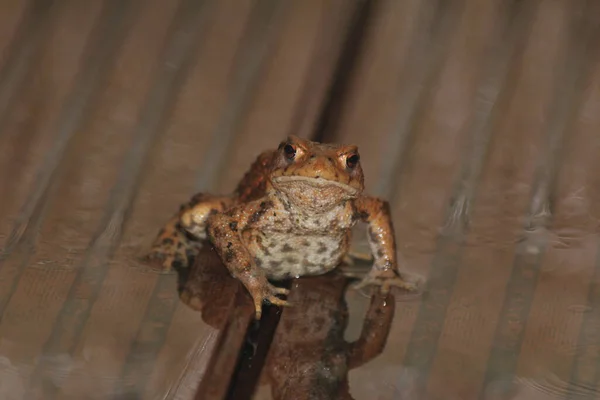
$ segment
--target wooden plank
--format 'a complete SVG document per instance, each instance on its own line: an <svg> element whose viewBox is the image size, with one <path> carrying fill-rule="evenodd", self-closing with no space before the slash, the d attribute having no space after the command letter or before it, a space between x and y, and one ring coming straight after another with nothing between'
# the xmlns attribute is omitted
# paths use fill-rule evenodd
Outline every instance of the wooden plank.
<svg viewBox="0 0 600 400"><path fill-rule="evenodd" d="M14 99L26 84L26 80L34 61L39 54L41 44L55 15L56 7L52 8L54 0L34 0L28 1L12 0L1 2L0 7L0 30L0 125L10 115L14 105Z"/></svg>
<svg viewBox="0 0 600 400"><path fill-rule="evenodd" d="M36 246L38 233L43 221L46 202L49 198L47 190L34 186L26 176L35 170L42 181L50 182L52 173L60 162L61 148L73 133L66 121L73 116L66 114L67 104L61 111L62 101L68 98L85 104L89 99L72 92L66 95L73 77L68 74L76 71L89 33L99 23L106 22L106 18L99 17L102 6L63 10L54 22L60 24L66 32L57 32L49 38L51 49L47 49L42 59L61 70L66 76L57 75L52 67L44 77L44 82L50 85L58 84L57 92L28 93L32 98L34 105L42 98L44 106L28 117L36 121L37 125L29 126L35 132L9 132L3 139L23 141L17 154L9 154L10 149L3 148L3 161L13 159L28 150L32 152L30 159L19 160L23 168L14 172L15 179L8 178L8 171L4 171L6 182L4 198L14 205L19 200L26 205L21 210L8 242L9 247L3 254L0 272L3 284L1 297L2 317L0 332L6 346L0 352L13 363L27 362L38 355L44 339L52 327L52 316L56 311L55 303L47 301L47 297L61 296L63 286L57 281L62 280L68 284L69 276L63 271L54 271L54 277L47 276L53 272L49 270L37 274L40 280L37 284L27 281L27 276L33 274L36 268L28 268L33 258L31 252ZM58 66L56 60L51 61L51 53L56 47L72 45L72 56L61 59ZM31 370L25 370L20 378L26 389ZM35 292L47 287L46 296L35 297ZM68 31L78 29L81 34L75 38ZM80 79L92 79L101 77L88 74ZM5 218L12 212L7 207L3 209ZM79 19L73 19L72 11L78 14ZM90 33L93 46L95 36ZM46 286L45 280L55 285ZM52 102L53 96L59 104ZM43 129L37 132L35 128ZM23 182L18 179L24 177Z"/></svg>
<svg viewBox="0 0 600 400"><path fill-rule="evenodd" d="M212 14L214 22L208 29L198 56L200 60L191 71L187 84L182 88L166 133L157 144L150 174L134 206L129 235L131 246L123 249L122 259L126 260L146 250L160 226L171 213L197 190L197 180L200 173L219 173L214 168L204 171L203 155L210 150L210 137L227 105L228 88L235 65L235 55L249 17L253 1L240 2L230 1L215 4ZM151 398L158 392L168 394L168 398L192 398L214 347L218 327L204 323L199 313L180 302L171 313L171 323L158 350L150 379L145 378L145 398ZM174 296L175 281L171 279L165 287ZM191 378L185 373L193 367ZM142 384L142 376L138 376L138 384ZM173 176L180 177L174 181Z"/></svg>
<svg viewBox="0 0 600 400"><path fill-rule="evenodd" d="M594 390L598 390L598 359L596 327L599 313L591 311L598 300L598 259L597 222L600 211L596 208L598 196L595 171L597 162L596 151L598 142L596 117L597 113L600 76L600 69L596 63L585 94L585 99L581 107L573 129L573 136L566 151L565 164L561 172L557 197L557 214L553 226L558 244L551 254L556 254L556 266L549 261L549 265L544 269L550 273L559 273L560 281L542 281L538 290L541 294L533 306L532 317L542 321L547 320L534 311L542 308L540 301L544 293L554 301L560 298L563 307L568 304L568 314L561 325L563 338L558 346L570 360L561 360L562 364L557 375L569 384L568 390L575 398L577 393L592 395ZM532 336L536 331L530 327L524 340L524 357L536 355L544 351L546 346L538 347ZM574 257L574 261L564 261L567 256ZM579 227L580 231L572 231L573 224ZM577 335L577 341L572 340ZM565 377L565 372L571 376Z"/></svg>
<svg viewBox="0 0 600 400"><path fill-rule="evenodd" d="M558 12L534 19L523 54L513 59L510 78L501 95L505 101L502 109L494 120L494 130L488 156L470 215L471 222L465 241L466 245L460 255L461 265L445 317L443 330L438 345L439 349L432 372L437 378L428 389L435 393L440 393L443 384L449 382L446 378L450 359L469 366L454 382L458 395L477 398L482 394L481 390L490 390L494 384L487 388L481 386L486 367L491 362L488 358L490 346L494 346L494 331L505 295L506 285L510 276L517 238L522 234L523 219L531 194L529 189L534 176L539 147L543 139L543 119L534 116L546 111L552 98L552 90L555 78L549 70L546 74L533 73L533 69L555 62L560 55L561 38L565 31L558 28L565 15ZM542 37L548 39L551 25L556 38L552 47L541 46ZM541 7L537 12L543 13L552 11ZM491 227L492 221L503 221L498 225ZM482 264L494 267L482 268Z"/></svg>
<svg viewBox="0 0 600 400"><path fill-rule="evenodd" d="M598 266L598 252L597 227L593 216L598 214L598 194L593 177L586 172L595 170L597 160L589 156L598 146L598 136L589 132L590 112L597 107L596 95L598 78L598 53L595 45L598 35L597 5L591 2L585 7L577 8L571 22L571 33L562 65L562 78L557 79L557 91L554 109L548 122L548 135L554 130L562 130L564 145L558 146L564 154L559 160L560 166L552 192L546 195L540 189L533 197L546 200L541 202L545 211L537 216L537 224L526 239L531 250L542 251L538 281L523 335L522 347L518 362L517 374L528 378L519 388L524 391L526 383L552 382L556 391L592 396L597 387L596 342L590 336L590 326L594 325L592 314L584 311L592 304L598 300L588 296L595 291L594 284ZM539 373L538 364L546 365L546 371ZM546 222L547 227L541 226L540 222ZM538 221L545 217L548 221Z"/></svg>
<svg viewBox="0 0 600 400"><path fill-rule="evenodd" d="M30 25L31 22L29 18L37 11L36 7L40 3L46 3L32 1L11 0L0 3L0 64L3 68L2 79L6 79L7 65L15 62L13 58L18 58L15 53L18 51L16 47L17 43L22 46L28 39L24 39L36 28ZM47 4L40 4L44 6Z"/></svg>
<svg viewBox="0 0 600 400"><path fill-rule="evenodd" d="M164 37L178 3L172 3L166 8L162 2L146 3L134 21L130 21L131 31L123 43L116 62L95 113L88 122L88 127L71 150L62 192L68 201L51 211L53 226L66 223L71 235L77 234L78 244L71 255L70 266L76 279L82 272L86 252L102 224L102 210L108 207L112 189L116 181L124 174L123 163L132 156L128 150L132 143L139 144L140 140L135 138L137 121L135 116L140 112L155 77L157 59L164 44ZM109 394L119 376L119 367L126 356L131 339L136 330L151 289L145 290L144 280L130 274L124 274L121 284L105 286L95 303L93 285L83 286L83 292L69 293L69 286L66 295L55 300L60 305L61 317L52 336L46 341L46 363L39 368L40 379L52 379L57 367L47 360L64 358L64 368L69 368L56 377L58 396L84 395L91 390ZM78 296L83 296L90 306L100 304L100 324L92 324L95 335L107 334L100 341L97 336L89 337L86 322L85 308L70 320L64 321L64 311L78 301ZM96 273L104 273L110 264L93 266ZM79 170L82 159L88 160L86 170ZM57 250L49 245L47 252L50 258ZM98 381L95 373L106 374L106 379ZM78 210L71 217L68 205ZM82 218L87 220L86 229L81 229ZM68 237L54 244L68 243ZM102 318L105 312L111 317L107 320ZM132 268L119 264L124 271ZM92 309L91 318L98 316ZM144 44L152 38L152 45ZM112 299L106 304L103 300L107 298Z"/></svg>
<svg viewBox="0 0 600 400"><path fill-rule="evenodd" d="M27 218L23 215L29 213L36 197L29 196L29 189L36 183L35 179L41 180L52 171L52 159L60 148L56 143L63 144L56 129L60 112L67 95L71 92L77 71L83 62L85 45L101 6L100 2L93 7L59 7L52 16L50 32L45 38L42 50L35 59L34 64L35 68L28 74L27 85L12 101L16 103L13 114L3 122L2 132L0 136L0 153L3 191L12 195L3 197L0 206L0 236L3 248L10 247L9 242L23 229L14 227L16 223L24 224L18 218ZM46 169L39 171L39 161L45 159L48 164ZM19 162L20 169L13 168ZM27 202L28 197L33 200Z"/></svg>
<svg viewBox="0 0 600 400"><path fill-rule="evenodd" d="M147 171L144 167L153 162L153 147L164 131L164 125L170 118L173 104L190 67L194 65L196 48L210 14L210 3L181 2L167 5L157 2L148 6L128 45L140 48L140 41L148 40L150 29L156 37L155 43L146 54L134 51L123 54L124 67L120 72L129 73L129 64L137 64L141 55L149 61L140 65L145 69L135 103L129 104L132 114L127 121L129 140L122 146L126 152L116 165L120 173L110 189L110 196L101 214L102 218L94 228L94 237L78 269L76 279L62 308L57 321L58 328L46 344L46 352L65 351L65 344L77 367L71 370L57 395L68 398L85 396L91 389L108 397L116 393L134 393L138 388L137 376L130 377L130 349L136 349L151 360L150 365L140 362L138 372L145 377L151 373L152 355L160 350L151 345L160 339L160 331L168 329L168 321L154 321L157 334L149 336L144 328L144 318L151 320L146 310L157 285L157 273L149 273L148 268L135 268L135 259L128 244L133 236L134 242L144 236L126 224L135 210L138 188L143 191L153 171ZM175 291L154 306L158 313L175 303L177 299ZM175 286L173 276L165 276L158 284ZM80 301L77 296L83 289L89 293L87 301ZM96 376L107 376L103 381L97 381ZM146 226L144 230L150 234L151 226ZM174 179L181 185L185 183Z"/></svg>
<svg viewBox="0 0 600 400"><path fill-rule="evenodd" d="M317 41L314 46L309 67L304 78L302 91L296 105L293 116L286 132L300 137L313 138L324 105L327 100L329 91L335 77L335 72L338 65L338 60L342 55L342 48L348 32L356 8L363 0L349 6L349 2L338 0L333 0L322 3L325 5L318 28Z"/></svg>
<svg viewBox="0 0 600 400"><path fill-rule="evenodd" d="M473 78L460 76L461 65L472 61L464 56L450 59L451 50L460 47L462 33L457 26L463 13L462 7L445 6L440 3L420 4L405 2L402 10L397 2L388 4L373 35L372 56L364 59L361 74L357 75L354 95L348 103L346 118L336 140L343 142L358 143L364 165L368 192L391 200L400 255L410 260L410 266L402 265L403 269L425 272L429 256L417 261L412 254L415 244L430 248L435 236L416 229L415 218L428 216L427 221L432 226L438 226L449 191L448 184L457 171L457 151L465 135L460 120L468 115L472 86L468 80ZM351 373L350 386L352 396L367 397L374 392L389 396L384 387L394 388L398 383L381 382L388 375L380 374L382 366L395 369L404 352L418 305L403 303L403 307L398 309L390 336L393 343L369 368L357 369ZM355 335L360 323L361 310L365 310L369 291L362 293L348 291L348 306L357 321L351 322L349 334ZM385 23L391 16L407 18L401 34L393 32L391 22ZM448 109L445 99L452 94L463 100L452 104L455 108ZM452 112L454 117L451 124L443 124ZM438 156L425 158L421 155L431 152ZM451 86L457 80L463 82L464 86ZM393 26L399 31L403 23ZM458 93L455 87L461 87L463 91ZM420 197L429 192L427 199Z"/></svg>
<svg viewBox="0 0 600 400"><path fill-rule="evenodd" d="M314 55L314 49L322 39L322 25L332 21L323 22L326 14L335 2L329 1L310 0L303 2L293 2L280 12L280 20L277 34L273 33L270 42L271 48L265 58L262 73L255 78L257 81L252 98L240 119L235 135L236 139L228 149L226 157L228 168L223 169L215 188L219 192L230 192L261 150L276 147L285 136L294 131L290 127L294 121L300 98L306 85Z"/></svg>
<svg viewBox="0 0 600 400"><path fill-rule="evenodd" d="M42 260L33 260L36 268L27 269L22 281L26 288L30 285L34 288L26 292L24 302L32 303L30 296L40 299L51 298L43 303L50 311L43 314L44 322L55 326L51 333L40 329L35 342L26 344L32 350L40 350L38 346L40 339L45 346L33 373L30 395L53 396L77 364L70 358L77 343L78 321L85 313L68 313L66 322L64 312L69 303L94 301L93 287L80 285L73 296L71 284L77 281L90 244L93 240L102 216L97 210L104 207L109 197L112 184L120 175L120 165L132 136L127 129L133 127L132 121L123 118L114 111L126 109L131 103L143 98L149 75L142 70L136 76L139 80L117 73L99 100L100 106L91 121L75 121L71 123L76 132L65 151L58 177L51 182L57 197L48 198L40 218L45 217L41 223ZM128 27L133 21L127 19L127 3L119 2L108 2L103 20L108 32L99 32L102 45L91 41L93 52L88 52L86 61L94 63L96 69L104 66L97 58L109 61L101 71L107 74L114 71L109 62L114 59L110 53L103 53L99 50L112 44L114 53L120 46L123 38L118 36L127 29L119 30L119 18L125 16L122 26ZM75 94L84 90L101 92L105 89L101 84L107 80L100 76L88 76L84 71L80 79L74 86ZM58 265L49 264L50 269L40 271L38 261L44 262L46 257L57 258ZM156 49L152 46L147 46L148 53L132 51L131 56L139 56L136 62L150 56ZM62 283L49 287L44 283L48 276L63 276ZM86 82L83 78L99 83L99 87L86 89ZM127 90L137 86L141 87L141 91L126 94ZM19 314L19 305L15 304L12 312ZM120 102L114 102L114 94L120 97ZM75 118L71 111L66 117ZM30 324L35 320L24 320ZM58 226L60 233L55 234ZM89 133L95 133L92 139Z"/></svg>

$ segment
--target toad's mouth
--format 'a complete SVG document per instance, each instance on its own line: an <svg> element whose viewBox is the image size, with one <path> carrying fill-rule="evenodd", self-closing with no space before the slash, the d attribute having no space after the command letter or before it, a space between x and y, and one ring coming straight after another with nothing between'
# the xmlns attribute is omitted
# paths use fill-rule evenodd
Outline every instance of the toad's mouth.
<svg viewBox="0 0 600 400"><path fill-rule="evenodd" d="M327 179L320 177L292 176L280 176L274 178L273 182L278 185L285 186L289 186L294 185L303 186L307 185L316 189L335 188L341 189L352 197L358 193L357 189L349 185L340 182Z"/></svg>

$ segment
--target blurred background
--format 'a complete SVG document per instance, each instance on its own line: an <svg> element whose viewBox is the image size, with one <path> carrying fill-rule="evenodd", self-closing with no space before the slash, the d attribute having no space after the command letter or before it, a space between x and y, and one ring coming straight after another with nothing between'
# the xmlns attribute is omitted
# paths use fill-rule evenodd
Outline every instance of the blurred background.
<svg viewBox="0 0 600 400"><path fill-rule="evenodd" d="M191 399L211 362L220 330L178 299L175 275L160 275L138 261L163 223L194 192L229 193L260 151L274 147L287 135L359 145L368 193L390 199L403 270L427 281L423 296L395 295L395 312L382 353L348 372L345 395L330 393L312 397L298 389L296 398L419 399L600 399L600 277L598 221L600 214L600 64L600 2L593 0L145 0L0 0L0 355L0 399ZM369 294L349 290L344 297L350 316L344 340L357 340L370 304ZM256 399L278 398L266 378L257 384Z"/></svg>

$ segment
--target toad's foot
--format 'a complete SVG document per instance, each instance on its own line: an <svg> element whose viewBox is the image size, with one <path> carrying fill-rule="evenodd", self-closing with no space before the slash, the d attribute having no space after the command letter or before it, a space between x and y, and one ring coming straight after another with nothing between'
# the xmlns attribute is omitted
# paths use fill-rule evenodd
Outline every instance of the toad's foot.
<svg viewBox="0 0 600 400"><path fill-rule="evenodd" d="M389 293L391 287L398 287L411 292L417 291L418 287L415 283L409 282L402 277L397 271L390 269L382 271L372 272L368 275L360 282L354 286L355 289L359 289L371 285L380 287L380 291L383 295Z"/></svg>
<svg viewBox="0 0 600 400"><path fill-rule="evenodd" d="M288 295L289 291L288 289L276 287L267 282L266 282L261 285L248 289L253 299L255 310L255 319L260 320L262 313L262 305L265 300L274 305L283 307L292 305L288 301L277 297L277 295Z"/></svg>

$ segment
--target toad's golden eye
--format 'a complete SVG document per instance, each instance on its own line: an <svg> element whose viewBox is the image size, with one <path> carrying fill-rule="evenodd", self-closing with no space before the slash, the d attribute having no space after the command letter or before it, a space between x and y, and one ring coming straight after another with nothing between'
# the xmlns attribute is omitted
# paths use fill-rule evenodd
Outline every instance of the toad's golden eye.
<svg viewBox="0 0 600 400"><path fill-rule="evenodd" d="M293 160L296 155L296 150L292 145L288 144L286 144L283 148L284 153L285 157L289 160Z"/></svg>
<svg viewBox="0 0 600 400"><path fill-rule="evenodd" d="M354 154L346 159L346 163L347 167L351 169L355 168L358 164L360 159L360 157L358 154Z"/></svg>

